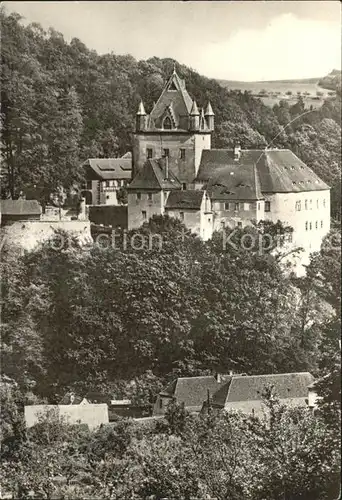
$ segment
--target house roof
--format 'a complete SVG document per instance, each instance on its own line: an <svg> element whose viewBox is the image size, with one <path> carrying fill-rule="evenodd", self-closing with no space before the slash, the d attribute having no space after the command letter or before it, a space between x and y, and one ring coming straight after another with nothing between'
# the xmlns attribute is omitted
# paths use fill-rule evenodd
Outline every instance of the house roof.
<svg viewBox="0 0 342 500"><path fill-rule="evenodd" d="M87 178L91 180L130 180L132 175L132 161L131 157L127 157L126 155L122 158L92 158L85 161L83 165L85 167L86 171Z"/></svg>
<svg viewBox="0 0 342 500"><path fill-rule="evenodd" d="M165 171L165 162L163 159L157 160L151 159L146 162L141 170L137 174L132 181L128 187L129 190L134 189L134 190L139 189L164 190L169 190L180 189L181 185L177 179L172 173L169 168L168 178L166 180Z"/></svg>
<svg viewBox="0 0 342 500"><path fill-rule="evenodd" d="M207 182L216 175L218 180L219 176L225 176L225 172L240 171L242 177L247 176L247 172L255 166L260 186L261 192L266 193L293 192L299 192L323 190L330 188L307 166L291 151L287 149L245 150L241 150L240 158L234 161L234 150L223 149L221 150L213 150L203 150L196 181L201 182Z"/></svg>
<svg viewBox="0 0 342 500"><path fill-rule="evenodd" d="M177 190L170 192L165 207L171 209L185 209L200 210L204 194L204 191L200 190Z"/></svg>
<svg viewBox="0 0 342 500"><path fill-rule="evenodd" d="M3 215L24 216L29 215L41 215L41 207L37 200L28 200L20 199L16 200L8 199L0 200L0 213Z"/></svg>
<svg viewBox="0 0 342 500"><path fill-rule="evenodd" d="M184 403L185 407L196 407L201 408L204 401L208 398L208 390L211 397L221 385L214 376L200 376L198 377L190 377L178 378L171 383L164 391L160 393L161 396L174 397L178 403Z"/></svg>
<svg viewBox="0 0 342 500"><path fill-rule="evenodd" d="M221 406L231 402L252 401L261 400L266 387L271 387L279 399L303 398L308 396L308 388L315 379L309 372L302 372L298 373L271 374L266 375L244 376L239 376L233 375L230 381L220 388L214 395L212 399L213 404Z"/></svg>

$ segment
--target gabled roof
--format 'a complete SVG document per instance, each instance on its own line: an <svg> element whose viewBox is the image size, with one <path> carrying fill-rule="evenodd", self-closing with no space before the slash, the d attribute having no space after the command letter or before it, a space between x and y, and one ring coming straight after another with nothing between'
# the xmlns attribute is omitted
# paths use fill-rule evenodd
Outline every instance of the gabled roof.
<svg viewBox="0 0 342 500"><path fill-rule="evenodd" d="M234 160L234 150L223 149L221 150L213 150L203 150L196 181L201 182L207 182L217 174L217 178L227 169L236 170L244 167L243 172L248 172L248 168L252 169L255 165L262 193L299 192L323 190L330 188L307 166L291 151L287 149L282 150L278 149L260 150L241 150L240 159Z"/></svg>
<svg viewBox="0 0 342 500"><path fill-rule="evenodd" d="M176 398L178 403L184 403L185 407L201 408L203 403L207 398L209 390L209 394L210 398L214 394L221 385L214 376L201 376L197 377L190 377L178 378L171 383L164 391L160 393L161 396L172 397Z"/></svg>
<svg viewBox="0 0 342 500"><path fill-rule="evenodd" d="M87 177L96 180L130 180L132 173L132 158L126 156L122 158L93 158L86 160L83 164L86 170Z"/></svg>
<svg viewBox="0 0 342 500"><path fill-rule="evenodd" d="M245 376L233 375L230 381L220 388L214 395L212 399L213 404L219 406L223 406L228 403L234 402L251 401L255 401L262 400L264 392L267 387L271 387L275 394L280 399L304 398L308 396L308 387L314 382L314 377L308 372L302 372L298 373L272 374L265 375Z"/></svg>
<svg viewBox="0 0 342 500"><path fill-rule="evenodd" d="M162 160L149 159L144 165L142 169L138 172L128 187L129 190L134 189L134 190L139 189L166 190L181 189L181 184L169 169L167 180L165 167Z"/></svg>
<svg viewBox="0 0 342 500"><path fill-rule="evenodd" d="M0 200L0 213L3 215L24 216L29 215L41 215L41 207L37 200L28 200L20 199L16 200L8 199Z"/></svg>
<svg viewBox="0 0 342 500"><path fill-rule="evenodd" d="M204 191L200 190L176 190L178 191L173 191L169 194L165 208L172 209L185 209L200 210L204 194Z"/></svg>
<svg viewBox="0 0 342 500"><path fill-rule="evenodd" d="M192 100L185 87L185 82L178 75L175 70L165 86L157 102L154 106L149 117L154 121L162 117L167 107L172 103L174 113L178 118L181 116L188 116L192 106Z"/></svg>

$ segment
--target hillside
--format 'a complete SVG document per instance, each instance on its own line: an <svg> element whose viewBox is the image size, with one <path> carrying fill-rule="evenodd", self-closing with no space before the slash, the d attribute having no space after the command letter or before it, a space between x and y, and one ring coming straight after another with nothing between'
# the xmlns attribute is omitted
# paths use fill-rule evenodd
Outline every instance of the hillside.
<svg viewBox="0 0 342 500"><path fill-rule="evenodd" d="M319 80L319 85L324 88L341 92L341 80L342 74L341 70L339 70L333 69L328 75L323 78Z"/></svg>
<svg viewBox="0 0 342 500"><path fill-rule="evenodd" d="M24 27L18 15L7 15L1 12L2 37L2 58L1 91L3 136L2 155L2 197L16 197L24 189L33 184L40 185L44 197L59 186L67 188L81 179L81 162L90 157L110 157L122 155L131 148L131 134L134 130L136 109L142 98L148 113L159 96L165 82L172 71L175 60L152 57L145 61L136 61L132 56L111 54L99 55L74 37L68 44L61 34L52 29L45 31L37 24ZM232 147L238 140L244 148L263 147L268 144L282 148L290 148L331 185L338 185L340 162L340 98L332 96L323 102L313 96L309 114L293 122L294 118L303 113L307 103L302 97L306 91L294 95L290 90L292 100L277 99L276 104L272 109L250 93L224 88L216 80L206 78L186 66L177 64L177 71L185 81L190 95L203 107L209 98L215 113L215 130L212 143L215 148ZM295 83L307 89L315 83Z"/></svg>

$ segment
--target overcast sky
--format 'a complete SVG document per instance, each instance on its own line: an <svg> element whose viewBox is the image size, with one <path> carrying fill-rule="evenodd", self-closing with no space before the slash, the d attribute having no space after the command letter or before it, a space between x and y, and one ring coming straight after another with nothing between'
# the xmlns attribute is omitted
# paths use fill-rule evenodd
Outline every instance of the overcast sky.
<svg viewBox="0 0 342 500"><path fill-rule="evenodd" d="M249 81L317 77L325 75L335 68L341 68L341 7L339 1L244 1L198 2L166 1L150 2L142 1L104 2L79 1L69 2L4 2L7 12L17 12L25 18L25 22L39 22L45 29L52 27L63 34L68 41L75 37L80 39L90 48L100 53L131 54L138 59L145 59L153 56L170 57L193 68L207 77Z"/></svg>

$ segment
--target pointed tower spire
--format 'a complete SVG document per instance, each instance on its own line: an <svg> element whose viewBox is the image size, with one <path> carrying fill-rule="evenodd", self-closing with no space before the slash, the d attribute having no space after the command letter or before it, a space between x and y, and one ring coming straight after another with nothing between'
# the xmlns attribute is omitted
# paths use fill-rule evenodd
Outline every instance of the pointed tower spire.
<svg viewBox="0 0 342 500"><path fill-rule="evenodd" d="M190 113L190 130L195 131L199 130L200 126L200 116L196 101L194 99L193 101Z"/></svg>
<svg viewBox="0 0 342 500"><path fill-rule="evenodd" d="M146 115L145 109L144 106L143 101L141 100L138 108L137 115Z"/></svg>
<svg viewBox="0 0 342 500"><path fill-rule="evenodd" d="M213 113L212 107L210 101L208 101L205 113L205 116L215 116L214 111Z"/></svg>
<svg viewBox="0 0 342 500"><path fill-rule="evenodd" d="M139 105L138 110L136 116L136 132L141 131L145 129L147 125L147 121L148 119L144 106L143 101L141 101Z"/></svg>
<svg viewBox="0 0 342 500"><path fill-rule="evenodd" d="M205 115L205 116L208 128L210 131L214 131L214 116L215 116L209 100L206 108Z"/></svg>
<svg viewBox="0 0 342 500"><path fill-rule="evenodd" d="M190 115L193 116L199 116L199 112L196 101L194 100L193 99L192 109L191 107Z"/></svg>

